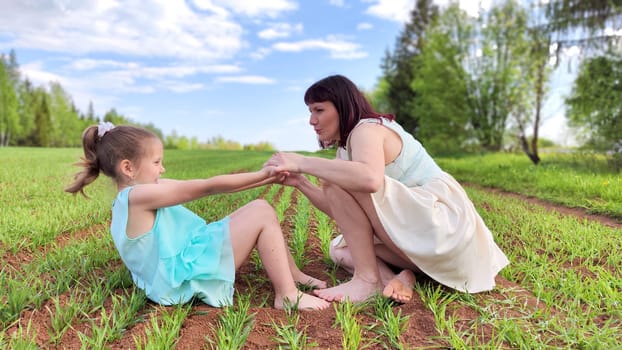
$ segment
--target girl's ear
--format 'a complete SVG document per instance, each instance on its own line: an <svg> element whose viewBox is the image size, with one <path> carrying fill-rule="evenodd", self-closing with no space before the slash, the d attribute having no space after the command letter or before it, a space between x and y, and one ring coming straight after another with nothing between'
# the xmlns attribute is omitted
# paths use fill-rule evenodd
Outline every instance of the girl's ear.
<svg viewBox="0 0 622 350"><path fill-rule="evenodd" d="M120 169L119 169L121 174L125 175L127 178L132 179L134 176L134 168L131 161L127 159L123 159L120 163L119 165Z"/></svg>

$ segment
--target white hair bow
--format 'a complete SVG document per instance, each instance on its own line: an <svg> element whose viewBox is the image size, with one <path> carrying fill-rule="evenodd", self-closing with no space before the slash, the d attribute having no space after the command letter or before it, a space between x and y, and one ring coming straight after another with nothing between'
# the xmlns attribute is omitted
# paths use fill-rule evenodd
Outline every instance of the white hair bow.
<svg viewBox="0 0 622 350"><path fill-rule="evenodd" d="M112 130L115 126L110 122L101 122L98 126L98 135L100 138L104 136L108 131Z"/></svg>

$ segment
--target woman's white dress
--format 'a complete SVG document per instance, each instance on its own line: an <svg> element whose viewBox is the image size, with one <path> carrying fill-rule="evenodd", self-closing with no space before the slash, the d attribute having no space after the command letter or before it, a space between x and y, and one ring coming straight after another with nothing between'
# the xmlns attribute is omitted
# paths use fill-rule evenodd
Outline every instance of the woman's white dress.
<svg viewBox="0 0 622 350"><path fill-rule="evenodd" d="M462 187L452 176L441 170L419 142L396 122L382 118L382 124L396 132L402 138L403 148L398 157L385 167L385 180L383 188L371 196L377 213L389 237L411 260L422 272L444 285L465 292L474 293L491 290L495 285L495 275L510 262L494 241L493 236L478 213ZM347 149L339 148L337 158L350 160ZM361 119L357 126L366 122L380 123L380 119Z"/></svg>

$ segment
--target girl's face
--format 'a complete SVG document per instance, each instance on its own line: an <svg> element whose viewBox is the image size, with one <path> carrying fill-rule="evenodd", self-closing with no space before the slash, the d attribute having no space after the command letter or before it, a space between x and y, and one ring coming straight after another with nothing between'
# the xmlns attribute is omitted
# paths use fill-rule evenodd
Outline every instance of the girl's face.
<svg viewBox="0 0 622 350"><path fill-rule="evenodd" d="M156 138L151 138L146 141L146 154L141 160L134 179L135 182L141 184L152 184L157 183L161 175L166 170L163 166L163 147L161 141Z"/></svg>
<svg viewBox="0 0 622 350"><path fill-rule="evenodd" d="M315 102L308 105L310 113L310 118L309 122L313 127L317 135L319 141L327 143L340 140L339 127L339 115L333 103L329 101L325 101L323 102Z"/></svg>

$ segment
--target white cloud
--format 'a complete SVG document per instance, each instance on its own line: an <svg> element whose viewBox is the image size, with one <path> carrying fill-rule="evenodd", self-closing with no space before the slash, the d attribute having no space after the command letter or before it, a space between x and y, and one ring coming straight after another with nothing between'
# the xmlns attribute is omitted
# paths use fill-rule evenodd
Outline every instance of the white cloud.
<svg viewBox="0 0 622 350"><path fill-rule="evenodd" d="M360 22L362 23L357 24L357 30L369 30L373 28L373 25L367 22Z"/></svg>
<svg viewBox="0 0 622 350"><path fill-rule="evenodd" d="M302 33L303 29L303 25L300 23L295 24L283 23L273 23L267 28L263 30L258 33L258 37L263 39L270 40L280 38L285 38L290 36L294 33Z"/></svg>
<svg viewBox="0 0 622 350"><path fill-rule="evenodd" d="M53 81L58 82L63 86L67 84L67 79L59 75L48 72L42 69L42 62L31 62L28 64L20 66L20 70L25 77L35 85L47 86L49 82Z"/></svg>
<svg viewBox="0 0 622 350"><path fill-rule="evenodd" d="M622 29L614 30L616 29L610 28L605 28L604 33L607 36L622 36Z"/></svg>
<svg viewBox="0 0 622 350"><path fill-rule="evenodd" d="M10 33L9 40L4 41L3 46L18 49L23 48L38 49L76 54L91 53L113 53L124 55L151 57L181 57L218 60L231 57L245 46L242 37L243 31L241 26L223 14L217 13L196 13L182 0L167 1L163 0L153 1L147 6L138 1L68 1L52 0L42 4L35 2L16 0L3 0L0 4L0 32Z"/></svg>
<svg viewBox="0 0 622 350"><path fill-rule="evenodd" d="M194 0L193 3L202 10L212 11L220 13L228 13L227 9L235 13L245 15L251 17L263 17L261 16L275 17L279 16L282 12L291 11L297 9L297 4L295 1L283 0L263 0L259 1L237 0Z"/></svg>
<svg viewBox="0 0 622 350"><path fill-rule="evenodd" d="M174 77L178 78L195 75L201 73L205 74L222 73L235 73L241 71L240 67L233 65L212 65L190 64L181 62L164 66L146 66L140 63L128 61L100 60L87 59L79 59L71 62L70 67L78 71L101 70L110 68L112 70L126 70L127 74L136 77L151 79L166 77Z"/></svg>
<svg viewBox="0 0 622 350"><path fill-rule="evenodd" d="M366 13L381 18L404 23L408 21L410 16L410 12L414 5L414 0L374 0L372 5L367 9Z"/></svg>
<svg viewBox="0 0 622 350"><path fill-rule="evenodd" d="M199 83L189 83L181 81L165 81L161 83L161 86L171 91L178 93L183 93L201 90L204 88L204 85Z"/></svg>
<svg viewBox="0 0 622 350"><path fill-rule="evenodd" d="M568 57L576 57L580 55L581 53L581 48L578 46L574 45L568 48L563 48L563 50L564 54Z"/></svg>
<svg viewBox="0 0 622 350"><path fill-rule="evenodd" d="M331 58L340 59L356 59L366 57L367 53L361 50L361 48L359 44L347 41L333 35L329 35L326 39L312 39L293 42L280 42L273 45L273 48L278 51L293 52L299 52L309 50L325 50L329 52Z"/></svg>
<svg viewBox="0 0 622 350"><path fill-rule="evenodd" d="M364 2L373 3L368 8L366 13L377 17L402 23L407 22L410 18L410 14L415 5L415 0L363 0ZM472 16L478 17L480 7L484 9L489 9L492 4L492 0L458 0L460 8ZM452 0L434 0L435 4L442 8L447 7Z"/></svg>
<svg viewBox="0 0 622 350"><path fill-rule="evenodd" d="M231 83L255 84L271 84L275 83L274 80L266 77L253 75L248 75L244 76L232 76L220 77L216 78L216 82Z"/></svg>
<svg viewBox="0 0 622 350"><path fill-rule="evenodd" d="M269 55L272 51L271 49L267 48L258 48L258 49L250 53L250 57L255 60L260 60L264 58Z"/></svg>
<svg viewBox="0 0 622 350"><path fill-rule="evenodd" d="M344 7L345 5L345 0L329 0L329 4L333 6L340 7Z"/></svg>

